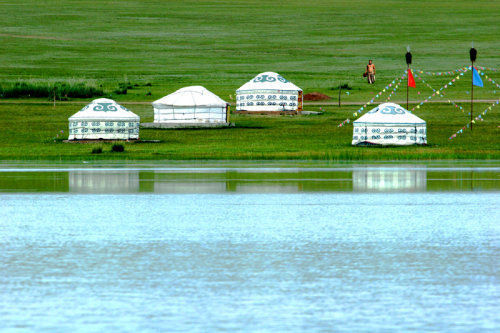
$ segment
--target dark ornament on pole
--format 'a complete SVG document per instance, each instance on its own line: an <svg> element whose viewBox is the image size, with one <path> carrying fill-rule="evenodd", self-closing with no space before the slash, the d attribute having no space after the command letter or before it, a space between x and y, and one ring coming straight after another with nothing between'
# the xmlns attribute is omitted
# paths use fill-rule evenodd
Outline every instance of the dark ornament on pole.
<svg viewBox="0 0 500 333"><path fill-rule="evenodd" d="M469 53L470 53L471 67L471 73L472 77L471 84L471 104L470 118L471 120L470 125L470 129L472 132L473 124L473 103L474 83L474 70L473 66L475 61L476 61L477 55L477 50L472 46Z"/></svg>
<svg viewBox="0 0 500 333"><path fill-rule="evenodd" d="M406 108L409 109L409 80L410 70L410 66L412 62L412 55L410 51L410 47L408 44L407 48L407 52L405 56L408 69L407 71L407 75L406 94Z"/></svg>
<svg viewBox="0 0 500 333"><path fill-rule="evenodd" d="M475 62L477 57L477 51L473 46L470 50L470 58L471 62Z"/></svg>
<svg viewBox="0 0 500 333"><path fill-rule="evenodd" d="M412 62L412 54L409 52L407 52L405 56L406 57L406 61L407 65L410 65Z"/></svg>

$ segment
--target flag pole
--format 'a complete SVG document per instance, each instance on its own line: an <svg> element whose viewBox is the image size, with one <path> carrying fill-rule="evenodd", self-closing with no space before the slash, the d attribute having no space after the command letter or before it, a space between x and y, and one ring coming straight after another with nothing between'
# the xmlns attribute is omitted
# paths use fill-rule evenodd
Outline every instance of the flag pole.
<svg viewBox="0 0 500 333"><path fill-rule="evenodd" d="M472 76L471 85L471 104L470 119L471 121L470 128L472 132L473 122L472 124L473 118L473 92L474 88L473 79L473 60L471 63L471 72Z"/></svg>
<svg viewBox="0 0 500 333"><path fill-rule="evenodd" d="M409 107L409 78L410 72L409 74L410 69L410 65L412 61L412 55L410 51L410 47L408 45L407 48L407 52L405 56L407 65L407 76L406 95L406 108L408 111Z"/></svg>
<svg viewBox="0 0 500 333"><path fill-rule="evenodd" d="M407 77L406 94L406 108L408 111L409 107L409 75L408 77L409 68L410 68L408 64L407 67Z"/></svg>
<svg viewBox="0 0 500 333"><path fill-rule="evenodd" d="M472 131L473 125L473 97L474 77L474 69L473 64L477 57L477 50L472 46L469 53L470 53L471 67L471 106L470 117L471 121L470 126L471 131Z"/></svg>

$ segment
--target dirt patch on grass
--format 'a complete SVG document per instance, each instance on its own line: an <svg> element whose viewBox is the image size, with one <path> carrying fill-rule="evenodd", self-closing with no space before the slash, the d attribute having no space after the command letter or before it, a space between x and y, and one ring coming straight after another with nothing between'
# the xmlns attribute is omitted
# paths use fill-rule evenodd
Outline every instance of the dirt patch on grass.
<svg viewBox="0 0 500 333"><path fill-rule="evenodd" d="M317 92L313 92L304 95L304 100L307 101L316 101L329 100L332 98L324 94Z"/></svg>

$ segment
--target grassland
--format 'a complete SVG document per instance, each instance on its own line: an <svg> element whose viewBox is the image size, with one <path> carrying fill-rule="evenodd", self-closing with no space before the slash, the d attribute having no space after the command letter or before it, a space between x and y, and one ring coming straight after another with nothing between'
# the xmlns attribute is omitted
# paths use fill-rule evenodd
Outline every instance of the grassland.
<svg viewBox="0 0 500 333"><path fill-rule="evenodd" d="M153 116L149 105L127 105L126 101L152 101L186 85L203 85L230 102L234 100L234 90L260 72L275 70L308 92L316 91L336 96L338 84L347 83L354 89L341 97L345 103L365 102L405 70L404 56L406 45L410 45L414 56L413 67L427 71L446 71L468 65L468 50L472 40L479 51L477 65L500 68L500 3L496 1L333 1L325 0L272 2L268 1L130 1L27 0L23 1L0 1L2 20L0 27L0 86L21 80L44 82L85 82L104 89L110 97L122 102L146 121ZM67 129L67 118L78 110L81 105L6 104L0 104L0 158L4 160L21 159L330 159L499 159L498 124L500 110L494 108L472 134L465 134L450 142L448 137L467 122L467 116L448 105L427 105L415 113L428 121L428 147L366 149L349 146L352 127L336 128L337 124L355 111L356 107L323 106L327 113L321 116L299 117L267 117L233 116L236 127L222 130L141 131L141 138L161 140L160 144L126 144L126 153L114 154L103 144L105 153L98 155L89 154L95 145L53 143L58 131ZM470 80L461 80L446 92L451 99L469 99ZM377 67L376 85L367 85L361 75L368 58L373 59ZM485 87L474 90L477 99L499 99L500 89L486 82ZM433 92L417 80L418 89L412 90L412 99L422 100ZM451 77L426 76L426 80L436 89L449 81ZM123 81L136 85L126 95L113 93ZM500 72L490 72L493 79L500 82ZM393 99L405 99L401 90ZM487 105L478 105L475 110L483 110Z"/></svg>
<svg viewBox="0 0 500 333"><path fill-rule="evenodd" d="M71 161L94 160L155 160L160 159L181 160L204 159L229 159L238 160L261 159L340 160L481 159L500 159L499 128L500 113L491 111L485 121L477 124L472 133L467 132L450 141L448 137L467 122L467 116L448 105L437 104L426 107L420 114L427 121L429 147L406 147L374 148L350 146L352 135L352 126L337 128L338 124L353 108L327 106L323 115L305 116L263 116L233 115L232 121L237 125L233 128L202 130L163 130L141 129L140 135L142 140L160 140L160 143L125 143L125 153L111 153L112 143L63 143L61 139L67 137L67 119L79 105L63 104L54 107L44 104L23 105L9 104L0 104L0 119L9 119L9 123L0 122L0 160L54 160ZM152 111L149 105L125 105L141 116L142 121L152 121ZM92 149L103 147L103 154L91 154ZM477 108L485 108L486 104L477 104Z"/></svg>
<svg viewBox="0 0 500 333"><path fill-rule="evenodd" d="M354 87L352 96L344 96L348 100L366 100L405 69L404 56L406 46L410 45L414 55L414 67L430 71L447 71L469 64L468 51L473 40L478 51L478 65L500 68L500 3L496 1L367 1L335 1L325 0L297 1L259 1L187 0L177 1L139 0L105 1L37 0L15 1L0 1L2 20L0 27L0 81L34 78L56 80L81 79L96 80L112 92L122 80L140 84L151 82L154 87L138 89L125 96L113 96L121 100L151 100L186 85L201 84L226 99L240 86L258 73L265 71L277 71L306 91L328 92L343 81ZM377 85L368 87L361 76L368 58L373 58L378 70ZM491 96L491 91L478 91L477 97ZM443 83L443 78L433 78L435 85ZM152 97L144 96L151 89Z"/></svg>

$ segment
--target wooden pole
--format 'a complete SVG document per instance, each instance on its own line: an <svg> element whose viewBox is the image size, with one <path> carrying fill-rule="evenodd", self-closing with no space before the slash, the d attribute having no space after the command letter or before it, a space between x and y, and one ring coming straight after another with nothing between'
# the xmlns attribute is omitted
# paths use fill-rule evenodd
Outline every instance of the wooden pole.
<svg viewBox="0 0 500 333"><path fill-rule="evenodd" d="M407 71L406 76L407 74L407 78L406 93L407 91L406 98L406 108L408 111L409 107L409 85L410 65L412 62L412 55L410 51L410 47L408 45L407 50L405 57L407 65Z"/></svg>
<svg viewBox="0 0 500 333"><path fill-rule="evenodd" d="M473 60L471 63L471 79L472 77L471 84L471 108L470 117L471 121L470 126L471 131L472 131L473 125L472 120L473 122L473 86L474 88L473 79Z"/></svg>
<svg viewBox="0 0 500 333"><path fill-rule="evenodd" d="M342 87L343 86L339 85L339 90L338 101L338 105L340 108L341 104L341 93Z"/></svg>
<svg viewBox="0 0 500 333"><path fill-rule="evenodd" d="M406 94L407 92L406 97L406 104L407 108L406 108L408 111L409 107L409 73L410 67L408 63L407 68L407 77Z"/></svg>
<svg viewBox="0 0 500 333"><path fill-rule="evenodd" d="M474 77L474 63L477 57L477 52L472 43L472 46L469 52L471 63L471 103L470 120L471 118L470 127L472 133L473 125L473 97Z"/></svg>

